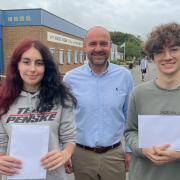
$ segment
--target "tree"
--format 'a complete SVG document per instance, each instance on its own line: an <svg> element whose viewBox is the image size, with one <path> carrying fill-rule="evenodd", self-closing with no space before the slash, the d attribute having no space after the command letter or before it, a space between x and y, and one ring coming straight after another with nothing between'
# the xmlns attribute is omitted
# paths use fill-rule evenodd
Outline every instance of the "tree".
<svg viewBox="0 0 180 180"><path fill-rule="evenodd" d="M144 52L142 46L141 46L143 41L141 40L140 36L137 36L130 34L120 32L116 32L117 31L113 32L110 32L111 38L113 43L118 45L118 51L123 53L123 48L119 48L121 47L119 46L125 42L126 44L125 48L126 52L126 58L131 58L136 57L136 58L140 56L145 53Z"/></svg>

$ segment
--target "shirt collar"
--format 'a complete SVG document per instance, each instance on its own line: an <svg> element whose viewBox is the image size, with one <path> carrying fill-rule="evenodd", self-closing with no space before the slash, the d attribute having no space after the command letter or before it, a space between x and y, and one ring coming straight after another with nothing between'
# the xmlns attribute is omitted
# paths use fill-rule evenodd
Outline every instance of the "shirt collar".
<svg viewBox="0 0 180 180"><path fill-rule="evenodd" d="M110 69L110 62L108 61L107 60L107 64L108 62L106 70L99 75L98 76L101 76L107 73L108 73L108 72ZM89 63L88 63L87 67L89 72L92 74L97 76L97 74L92 70Z"/></svg>

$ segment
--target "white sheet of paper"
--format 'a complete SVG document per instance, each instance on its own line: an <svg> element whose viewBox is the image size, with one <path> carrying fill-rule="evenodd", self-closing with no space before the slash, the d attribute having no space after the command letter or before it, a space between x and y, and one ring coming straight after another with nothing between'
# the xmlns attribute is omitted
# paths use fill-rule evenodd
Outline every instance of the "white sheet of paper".
<svg viewBox="0 0 180 180"><path fill-rule="evenodd" d="M22 168L19 172L19 174L12 176L7 178L10 179L46 179L46 170L41 166L40 161L41 157L47 153L48 152L49 132L49 126L39 125L13 125L12 128L12 133L10 145L10 153L9 151L10 156L16 157L18 159L22 161Z"/></svg>
<svg viewBox="0 0 180 180"><path fill-rule="evenodd" d="M170 149L178 151L180 151L180 116L162 115L139 115L138 118L139 139L139 147L141 148L145 148L152 147L156 145L171 144Z"/></svg>

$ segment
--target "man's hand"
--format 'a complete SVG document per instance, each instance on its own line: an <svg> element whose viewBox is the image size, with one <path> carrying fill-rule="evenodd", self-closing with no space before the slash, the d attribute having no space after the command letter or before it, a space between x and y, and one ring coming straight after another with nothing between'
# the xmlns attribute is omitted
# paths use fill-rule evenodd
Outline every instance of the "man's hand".
<svg viewBox="0 0 180 180"><path fill-rule="evenodd" d="M64 165L66 173L69 174L73 173L73 169L71 159L69 159Z"/></svg>
<svg viewBox="0 0 180 180"><path fill-rule="evenodd" d="M132 153L130 152L126 152L125 155L125 169L127 173L129 171L129 167L132 156Z"/></svg>

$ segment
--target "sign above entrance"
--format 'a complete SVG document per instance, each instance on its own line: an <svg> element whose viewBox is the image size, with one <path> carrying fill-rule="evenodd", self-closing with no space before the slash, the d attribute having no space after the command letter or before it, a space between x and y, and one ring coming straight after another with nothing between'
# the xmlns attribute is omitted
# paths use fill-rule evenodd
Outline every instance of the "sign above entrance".
<svg viewBox="0 0 180 180"><path fill-rule="evenodd" d="M53 33L49 32L47 32L47 40L53 42L64 44L72 46L81 47L82 49L83 45L83 41L81 41L74 39L68 37Z"/></svg>

